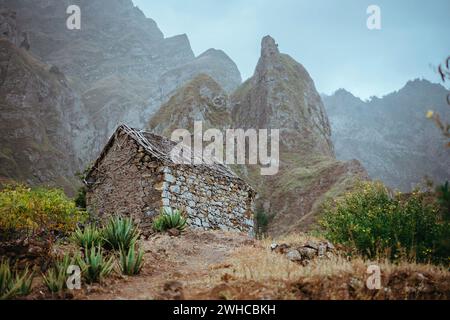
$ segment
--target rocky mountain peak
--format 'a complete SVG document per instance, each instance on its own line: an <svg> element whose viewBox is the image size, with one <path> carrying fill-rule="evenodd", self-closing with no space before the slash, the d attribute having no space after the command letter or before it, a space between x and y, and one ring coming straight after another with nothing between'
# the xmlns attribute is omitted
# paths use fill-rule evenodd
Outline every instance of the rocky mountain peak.
<svg viewBox="0 0 450 320"><path fill-rule="evenodd" d="M261 57L264 58L270 58L279 54L278 44L275 41L269 34L262 39L261 44Z"/></svg>
<svg viewBox="0 0 450 320"><path fill-rule="evenodd" d="M356 98L352 93L342 88L341 88L337 90L336 90L334 94L335 96L344 97L352 98Z"/></svg>
<svg viewBox="0 0 450 320"><path fill-rule="evenodd" d="M226 128L230 126L230 115L227 107L228 101L228 96L224 89L210 76L206 74L200 74L177 90L172 96L153 116L149 122L147 127L153 132L164 135L170 138L172 132L176 129L182 128L190 130L192 133L194 121L202 121L204 129L213 128Z"/></svg>
<svg viewBox="0 0 450 320"><path fill-rule="evenodd" d="M260 198L260 204L266 212L272 212L274 217L269 229L271 234L281 234L289 230L303 230L314 221L316 212L330 194L339 194L350 188L357 179L366 177L365 171L357 161L343 163L334 159L334 150L331 140L331 131L329 121L322 100L315 87L314 82L305 68L290 56L279 52L276 42L271 36L265 36L261 43L261 56L257 65L254 75L236 90L231 99L233 124L235 128L256 129L280 129L280 169L277 175L269 177L258 176L258 167L248 166L236 169L239 174L257 188Z"/></svg>
<svg viewBox="0 0 450 320"><path fill-rule="evenodd" d="M20 44L19 37L20 32L17 28L16 16L16 12L6 9L0 9L0 37L9 41L18 46Z"/></svg>
<svg viewBox="0 0 450 320"><path fill-rule="evenodd" d="M257 65L254 75L236 91L232 98L233 112L234 119L241 128L279 129L282 137L282 147L292 151L315 152L328 156L333 156L333 149L330 138L331 134L327 116L320 97L310 76L302 65L286 54L281 54L273 37L267 36L262 39L261 46L261 56Z"/></svg>

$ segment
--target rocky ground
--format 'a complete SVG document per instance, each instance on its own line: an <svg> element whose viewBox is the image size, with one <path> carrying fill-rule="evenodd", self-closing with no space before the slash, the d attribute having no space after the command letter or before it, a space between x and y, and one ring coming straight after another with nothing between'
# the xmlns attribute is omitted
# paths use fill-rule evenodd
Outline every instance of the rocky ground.
<svg viewBox="0 0 450 320"><path fill-rule="evenodd" d="M378 290L368 290L365 284L368 277L367 266L375 264L358 258L351 260L342 257L341 248L335 248L331 243L303 235L290 236L282 239L254 240L243 234L190 230L179 236L172 236L165 234L154 235L141 242L145 251L145 266L140 275L134 277L112 276L101 285L83 286L82 290L67 294L66 299L110 300L137 299L227 299L406 299L450 299L450 271L433 266L404 263L396 264L380 263L382 288ZM32 299L45 299L60 298L48 294L40 281L36 281Z"/></svg>

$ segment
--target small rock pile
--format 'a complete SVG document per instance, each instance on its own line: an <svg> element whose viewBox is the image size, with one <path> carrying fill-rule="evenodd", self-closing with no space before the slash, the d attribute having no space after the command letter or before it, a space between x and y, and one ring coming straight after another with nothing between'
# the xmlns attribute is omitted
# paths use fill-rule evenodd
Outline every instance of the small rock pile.
<svg viewBox="0 0 450 320"><path fill-rule="evenodd" d="M319 258L330 258L334 256L335 248L333 244L327 241L323 242L308 241L303 245L297 245L281 244L273 243L271 246L271 250L274 252L285 255L289 260L304 266L308 264L312 260Z"/></svg>

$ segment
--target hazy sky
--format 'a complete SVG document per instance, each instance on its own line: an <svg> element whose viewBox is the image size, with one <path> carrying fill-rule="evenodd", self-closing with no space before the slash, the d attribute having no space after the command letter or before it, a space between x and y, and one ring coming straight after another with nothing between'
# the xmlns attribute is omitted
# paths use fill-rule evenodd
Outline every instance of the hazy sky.
<svg viewBox="0 0 450 320"><path fill-rule="evenodd" d="M132 0L149 17L155 20L166 37L184 33L188 35L196 56L209 48L222 49L236 62L244 80L252 75L260 53L260 41L263 36L269 34L275 38L281 51L290 55L305 66L314 80L319 92L331 93L340 88L344 88L363 98L375 95L382 95L401 88L408 80L423 77L438 83L438 77L431 68L444 60L450 53L450 0L248 0ZM366 23L368 16L367 7L372 4L378 5L381 9L381 30L368 30Z"/></svg>

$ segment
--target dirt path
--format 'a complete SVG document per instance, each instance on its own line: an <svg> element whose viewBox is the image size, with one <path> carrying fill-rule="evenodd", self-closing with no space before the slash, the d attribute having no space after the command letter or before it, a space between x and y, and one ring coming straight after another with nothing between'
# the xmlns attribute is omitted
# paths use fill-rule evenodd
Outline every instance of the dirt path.
<svg viewBox="0 0 450 320"><path fill-rule="evenodd" d="M216 268L221 268L226 260L235 249L244 245L252 244L253 240L242 234L235 234L220 232L188 231L180 237L171 237L167 235L156 235L147 240L143 241L145 265L140 275L123 279L117 279L109 280L105 286L88 288L89 294L83 298L95 300L100 299L110 300L115 299L178 299L183 298L188 299L196 296L200 290L208 289L213 287L210 270Z"/></svg>

